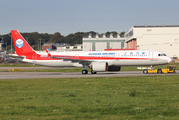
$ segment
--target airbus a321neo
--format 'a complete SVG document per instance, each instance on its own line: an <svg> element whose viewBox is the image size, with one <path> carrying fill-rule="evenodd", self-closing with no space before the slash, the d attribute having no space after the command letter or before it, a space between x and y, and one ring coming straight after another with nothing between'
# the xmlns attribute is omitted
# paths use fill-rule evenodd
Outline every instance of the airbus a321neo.
<svg viewBox="0 0 179 120"><path fill-rule="evenodd" d="M91 68L91 74L96 74L97 72L110 71L120 71L122 65L123 66L150 66L167 64L167 63L171 62L171 58L165 55L163 52L151 50L130 50L110 51L78 51L68 52L48 51L46 48L46 52L43 53L37 52L31 48L31 47L21 35L17 30L12 30L11 32L13 40L16 53L20 58L23 62L32 63L38 65L54 67L84 67L84 70L82 70L82 74L88 74L87 68Z"/></svg>

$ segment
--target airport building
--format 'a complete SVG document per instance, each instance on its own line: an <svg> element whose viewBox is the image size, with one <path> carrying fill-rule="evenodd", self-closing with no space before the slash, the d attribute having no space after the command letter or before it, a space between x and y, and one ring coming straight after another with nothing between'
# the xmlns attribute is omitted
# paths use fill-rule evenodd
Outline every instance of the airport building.
<svg viewBox="0 0 179 120"><path fill-rule="evenodd" d="M67 51L82 51L83 49L83 48L82 44L77 44L73 46L68 45L70 44L64 43L55 43L57 44L53 43L44 43L46 44L42 45L42 50L45 50L45 48L49 48L50 50L54 51L54 50L62 52Z"/></svg>
<svg viewBox="0 0 179 120"><path fill-rule="evenodd" d="M59 46L57 47L57 51L63 52L66 51L83 51L83 47L82 44L77 44L73 46L68 45L64 46Z"/></svg>
<svg viewBox="0 0 179 120"><path fill-rule="evenodd" d="M113 34L111 34L108 36L104 35L106 34L101 35L97 34L94 36L91 35L93 34L89 34L87 37L83 37L83 51L104 51L106 49L122 49L126 48L125 39L120 37L120 36L118 33L115 37Z"/></svg>
<svg viewBox="0 0 179 120"><path fill-rule="evenodd" d="M150 50L148 49L156 50L164 52L167 56L174 57L179 57L179 25L164 25L160 26L159 25L155 26L134 26L132 27L125 33L124 38L121 38L118 34L117 36L113 36L112 34L109 36L104 35L106 34L101 35L101 36L97 34L94 36L93 37L90 33L87 37L83 37L83 51L103 51L106 49L127 49L146 50Z"/></svg>
<svg viewBox="0 0 179 120"><path fill-rule="evenodd" d="M165 53L169 56L171 57L178 56L179 58L179 25L165 25L161 26L134 26L127 32L125 34L126 43L127 49L136 49L140 50L149 49L161 51Z"/></svg>

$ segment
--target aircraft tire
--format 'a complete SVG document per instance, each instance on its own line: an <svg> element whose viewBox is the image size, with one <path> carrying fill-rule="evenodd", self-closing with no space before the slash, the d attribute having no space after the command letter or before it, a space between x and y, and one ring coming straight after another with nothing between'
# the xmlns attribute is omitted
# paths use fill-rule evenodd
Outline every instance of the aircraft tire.
<svg viewBox="0 0 179 120"><path fill-rule="evenodd" d="M85 75L83 74L88 74L88 71L86 70L82 70L82 74Z"/></svg>
<svg viewBox="0 0 179 120"><path fill-rule="evenodd" d="M95 72L92 70L91 69L91 74L96 74L98 72Z"/></svg>

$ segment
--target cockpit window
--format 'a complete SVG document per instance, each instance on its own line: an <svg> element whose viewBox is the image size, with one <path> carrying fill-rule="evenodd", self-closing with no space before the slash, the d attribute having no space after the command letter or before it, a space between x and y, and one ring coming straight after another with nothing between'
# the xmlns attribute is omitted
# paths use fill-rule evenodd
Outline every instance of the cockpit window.
<svg viewBox="0 0 179 120"><path fill-rule="evenodd" d="M166 56L166 54L158 54L158 56Z"/></svg>

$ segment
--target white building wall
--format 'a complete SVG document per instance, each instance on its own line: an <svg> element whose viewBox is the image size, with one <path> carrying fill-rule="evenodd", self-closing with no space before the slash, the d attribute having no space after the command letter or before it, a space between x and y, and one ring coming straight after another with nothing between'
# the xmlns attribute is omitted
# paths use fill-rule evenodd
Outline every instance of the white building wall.
<svg viewBox="0 0 179 120"><path fill-rule="evenodd" d="M69 49L73 49L74 46L70 46Z"/></svg>
<svg viewBox="0 0 179 120"><path fill-rule="evenodd" d="M81 46L77 46L77 49L81 49L83 47Z"/></svg>
<svg viewBox="0 0 179 120"><path fill-rule="evenodd" d="M168 56L173 57L175 55L177 55L179 58L179 27L147 27L137 28L133 27L131 30L133 29L133 36L127 39L128 40L132 38L137 38L137 49L143 50L145 49L149 49L161 51L168 55Z"/></svg>
<svg viewBox="0 0 179 120"><path fill-rule="evenodd" d="M122 49L121 46L121 42L110 42L110 48L117 49Z"/></svg>
<svg viewBox="0 0 179 120"><path fill-rule="evenodd" d="M98 51L104 51L104 48L105 50L107 45L106 42L96 42L95 46L95 50Z"/></svg>
<svg viewBox="0 0 179 120"><path fill-rule="evenodd" d="M83 38L83 51L90 51L88 50L97 51L104 51L104 49L122 49L120 48L124 49L126 48L125 39L126 38L121 38L118 33L117 37L116 35L115 38L111 33L110 36L106 36L104 33L102 36L99 36L97 33L96 36L91 36L91 34L87 35L89 36Z"/></svg>
<svg viewBox="0 0 179 120"><path fill-rule="evenodd" d="M92 43L90 42L83 42L83 51L88 51L92 50Z"/></svg>

